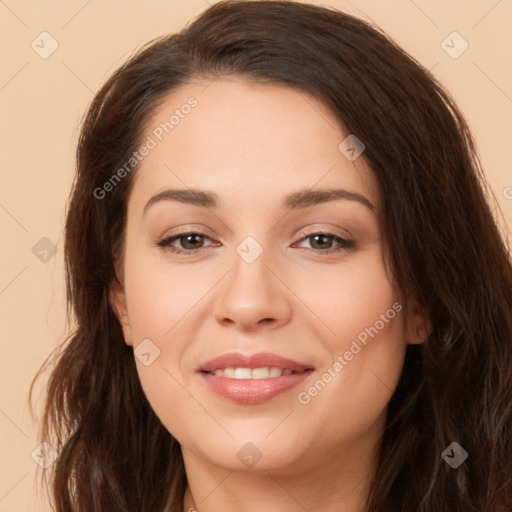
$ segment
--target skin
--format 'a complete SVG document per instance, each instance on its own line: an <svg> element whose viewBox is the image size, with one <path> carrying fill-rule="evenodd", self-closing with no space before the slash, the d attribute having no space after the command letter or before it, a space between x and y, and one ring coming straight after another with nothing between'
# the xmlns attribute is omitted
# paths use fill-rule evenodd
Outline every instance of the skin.
<svg viewBox="0 0 512 512"><path fill-rule="evenodd" d="M299 403L298 394L309 389L362 332L402 299L386 271L378 219L381 201L375 179L362 156L351 162L337 147L348 135L333 114L315 97L283 86L255 84L234 77L188 84L174 91L148 121L143 140L193 95L199 104L142 159L128 203L126 236L123 261L119 262L119 284L112 283L110 301L122 325L126 342L135 348L147 338L160 349L160 354L148 367L135 358L142 387L160 420L181 445L189 484L186 490L184 512L195 506L201 512L223 511L272 512L326 511L353 512L362 510L379 453L387 406L400 377L407 343L418 343L428 335L423 312L401 309L308 404ZM218 355L235 351L250 354L266 350L313 366L316 370L297 387L258 405L241 405L214 394L196 371L199 365ZM291 212L280 208L281 197L297 190L333 187L360 193L376 206L374 211L351 199L336 200ZM217 192L221 203L216 210L170 201L157 202L143 215L144 206L152 196L166 188L195 188ZM156 244L181 230L206 234L205 238L174 240L172 247L201 249L192 255L176 254ZM255 239L264 252L250 265L235 250L248 235ZM334 239L305 238L315 232L326 232L355 241L355 246L328 254L320 254L340 246ZM261 452L261 459L250 469L236 455L250 441Z"/></svg>

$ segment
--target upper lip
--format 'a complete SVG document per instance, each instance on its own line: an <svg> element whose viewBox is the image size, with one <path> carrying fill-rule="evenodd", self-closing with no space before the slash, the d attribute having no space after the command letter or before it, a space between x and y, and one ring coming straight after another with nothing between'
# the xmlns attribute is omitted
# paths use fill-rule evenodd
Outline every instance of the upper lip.
<svg viewBox="0 0 512 512"><path fill-rule="evenodd" d="M229 353L215 357L200 366L199 371L208 372L212 372L218 369L233 368L248 368L252 369L257 368L271 367L301 371L309 369L314 369L311 365L303 364L293 360L268 352L262 352L250 355L246 355L239 353Z"/></svg>

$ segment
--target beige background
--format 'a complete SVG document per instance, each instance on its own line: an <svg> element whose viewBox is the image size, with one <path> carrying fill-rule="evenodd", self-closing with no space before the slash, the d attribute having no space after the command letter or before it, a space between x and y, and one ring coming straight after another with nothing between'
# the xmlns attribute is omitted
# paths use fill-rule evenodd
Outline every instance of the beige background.
<svg viewBox="0 0 512 512"><path fill-rule="evenodd" d="M112 71L122 63L132 51L153 37L179 30L189 20L209 6L207 0L127 1L30 1L0 0L0 104L1 156L0 221L2 237L0 268L0 312L2 329L0 419L1 458L0 477L0 512L43 511L51 509L33 493L36 464L30 455L40 443L27 408L28 387L39 365L65 334L62 238L65 206L73 175L74 153L80 117L96 91ZM392 36L407 51L435 74L454 96L467 118L479 145L481 158L490 183L509 226L512 226L512 178L510 152L512 129L512 2L508 0L447 0L327 1L311 3L330 5L374 21ZM456 59L450 57L440 44L455 30L469 43L469 48ZM45 60L31 48L32 41L42 46L40 34L46 30L58 43L58 49ZM57 247L56 255L44 263L43 252L31 250L45 236Z"/></svg>

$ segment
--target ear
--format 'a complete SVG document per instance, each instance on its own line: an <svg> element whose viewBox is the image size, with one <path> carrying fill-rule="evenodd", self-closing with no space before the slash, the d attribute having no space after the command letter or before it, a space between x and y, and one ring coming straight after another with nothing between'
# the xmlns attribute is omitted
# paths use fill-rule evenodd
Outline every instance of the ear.
<svg viewBox="0 0 512 512"><path fill-rule="evenodd" d="M433 328L430 311L420 305L412 300L408 307L406 318L406 339L408 344L419 344L425 341L432 332Z"/></svg>
<svg viewBox="0 0 512 512"><path fill-rule="evenodd" d="M126 298L123 287L117 278L114 278L109 288L109 302L122 328L126 344L132 346L133 346L132 336L127 307Z"/></svg>

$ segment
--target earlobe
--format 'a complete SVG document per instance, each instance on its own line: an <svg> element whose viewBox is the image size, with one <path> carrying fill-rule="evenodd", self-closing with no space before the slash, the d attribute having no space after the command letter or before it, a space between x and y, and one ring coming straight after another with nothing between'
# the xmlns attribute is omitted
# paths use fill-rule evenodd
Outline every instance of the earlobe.
<svg viewBox="0 0 512 512"><path fill-rule="evenodd" d="M133 344L125 295L123 288L118 280L119 279L114 279L109 288L109 302L112 309L122 328L126 344L132 346Z"/></svg>
<svg viewBox="0 0 512 512"><path fill-rule="evenodd" d="M413 310L407 320L407 342L410 344L419 344L425 342L432 332L433 328L430 311L418 305L415 305Z"/></svg>

